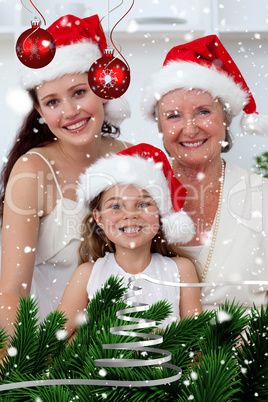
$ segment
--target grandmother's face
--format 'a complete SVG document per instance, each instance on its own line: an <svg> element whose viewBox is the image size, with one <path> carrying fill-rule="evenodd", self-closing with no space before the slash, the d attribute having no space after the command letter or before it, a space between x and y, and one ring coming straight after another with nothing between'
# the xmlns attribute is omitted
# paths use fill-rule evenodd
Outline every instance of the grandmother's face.
<svg viewBox="0 0 268 402"><path fill-rule="evenodd" d="M163 134L164 145L169 154L183 165L198 164L213 160L220 157L222 144L225 139L226 124L224 120L224 113L222 105L218 99L214 99L209 93L194 89L185 91L181 89L176 89L164 95L158 103L158 111L157 109L158 121L160 130Z"/></svg>

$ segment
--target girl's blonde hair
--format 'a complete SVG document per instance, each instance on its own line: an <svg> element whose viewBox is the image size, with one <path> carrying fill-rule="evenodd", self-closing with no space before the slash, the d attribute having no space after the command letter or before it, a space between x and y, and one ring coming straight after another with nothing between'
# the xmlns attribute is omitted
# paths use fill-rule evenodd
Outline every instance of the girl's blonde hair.
<svg viewBox="0 0 268 402"><path fill-rule="evenodd" d="M109 240L102 229L97 224L93 216L93 211L96 210L100 211L103 192L92 200L89 206L89 212L82 221L82 234L81 243L79 249L79 264L90 261L95 261L99 258L104 257L106 252L115 253L115 244ZM188 258L194 263L196 262L190 256L174 244L169 244L166 240L160 223L159 231L156 236L152 239L151 253L158 253L164 256L171 257L178 256Z"/></svg>

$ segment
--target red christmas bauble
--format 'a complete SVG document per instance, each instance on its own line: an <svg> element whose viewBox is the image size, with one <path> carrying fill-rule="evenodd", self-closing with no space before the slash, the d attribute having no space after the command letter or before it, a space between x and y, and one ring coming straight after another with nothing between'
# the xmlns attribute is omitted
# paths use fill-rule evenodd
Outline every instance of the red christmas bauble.
<svg viewBox="0 0 268 402"><path fill-rule="evenodd" d="M56 50L56 45L54 40L50 33L40 27L40 21L38 20L36 21L32 21L32 28L29 29L23 32L18 39L16 45L16 53L19 60L26 66L31 68L36 69L44 67L50 63L54 57Z"/></svg>
<svg viewBox="0 0 268 402"><path fill-rule="evenodd" d="M128 66L121 60L113 56L113 51L107 49L104 57L100 58L93 63L90 68L88 74L88 78L89 84L93 92L98 96L105 99L112 99L117 98L121 96L125 93L129 86L130 82L130 70Z"/></svg>

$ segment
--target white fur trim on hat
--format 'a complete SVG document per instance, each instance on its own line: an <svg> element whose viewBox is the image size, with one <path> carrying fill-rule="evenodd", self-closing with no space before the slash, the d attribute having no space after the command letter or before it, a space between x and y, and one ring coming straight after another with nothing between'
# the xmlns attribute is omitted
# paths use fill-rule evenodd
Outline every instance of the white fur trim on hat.
<svg viewBox="0 0 268 402"><path fill-rule="evenodd" d="M37 69L32 69L25 66L21 63L19 70L21 84L26 90L32 89L36 86L41 84L46 81L51 81L61 77L66 74L84 73L88 71L94 61L102 56L98 45L89 40L85 40L80 42L57 48L55 55L51 62L45 67Z"/></svg>
<svg viewBox="0 0 268 402"><path fill-rule="evenodd" d="M137 155L114 155L107 158L102 158L88 168L85 173L80 176L77 192L78 205L82 210L84 215L88 214L90 202L99 194L117 184L127 185L132 184L144 190L146 190L156 203L163 223L163 228L167 241L183 243L188 242L192 237L193 233L193 224L191 220L185 212L181 211L175 213L171 201L171 196L166 178L162 169L162 163L156 163L151 159L145 159ZM186 229L188 226L188 233Z"/></svg>
<svg viewBox="0 0 268 402"><path fill-rule="evenodd" d="M248 96L247 92L242 89L234 80L225 73L218 70L213 65L209 68L193 62L180 62L174 61L165 66L159 71L152 75L149 83L144 90L142 104L142 109L146 117L150 118L154 118L156 104L164 95L171 91L179 88L188 89L199 89L210 93L213 98L220 98L230 109L233 116L238 115L243 109L247 102Z"/></svg>

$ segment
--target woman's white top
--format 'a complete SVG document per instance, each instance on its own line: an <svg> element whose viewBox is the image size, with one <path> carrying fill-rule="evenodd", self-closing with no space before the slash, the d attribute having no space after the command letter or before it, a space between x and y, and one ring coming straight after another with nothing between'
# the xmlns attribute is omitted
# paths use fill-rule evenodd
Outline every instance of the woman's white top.
<svg viewBox="0 0 268 402"><path fill-rule="evenodd" d="M175 320L180 320L179 306L180 302L180 287L155 284L143 279L137 279L133 284L142 288L142 294L133 297L128 300L150 305L164 299L168 301L172 306L173 310L172 314L165 320L161 323L160 327L165 328L168 324ZM104 258L99 258L95 263L87 285L87 290L90 301L97 290L101 288L111 275L116 275L120 278L123 278L123 282L126 287L128 284L128 278L134 275L126 272L117 264L113 253L107 253ZM163 281L179 283L180 281L179 271L176 263L171 258L165 257L157 253L153 253L149 265L140 273L150 277L151 278ZM135 260L129 264L135 264Z"/></svg>
<svg viewBox="0 0 268 402"><path fill-rule="evenodd" d="M44 156L36 152L30 151L29 154L35 154L40 156L48 166L54 178L59 195L56 206L50 214L40 219L39 231L38 236L36 252L35 264L32 281L31 294L38 300L39 306L39 318L44 319L48 313L56 309L60 301L65 288L68 282L78 265L78 249L80 242L80 235L82 216L77 210L75 201L63 197L62 193L55 174L51 165Z"/></svg>
<svg viewBox="0 0 268 402"><path fill-rule="evenodd" d="M240 303L249 308L254 304L259 308L267 305L268 297L268 208L268 180L263 178L259 175L251 173L227 161L225 172L225 178L223 190L221 212L216 240L207 274L204 282L212 284L216 282L240 282L242 285L234 285L203 287L201 293L203 309L213 309L224 303L227 298L230 302L235 298L236 303ZM200 279L210 248L214 228L214 224L204 246L190 247L181 247L188 252L198 260L197 271ZM259 284L249 284L255 281L259 281ZM246 280L248 284L243 284Z"/></svg>

